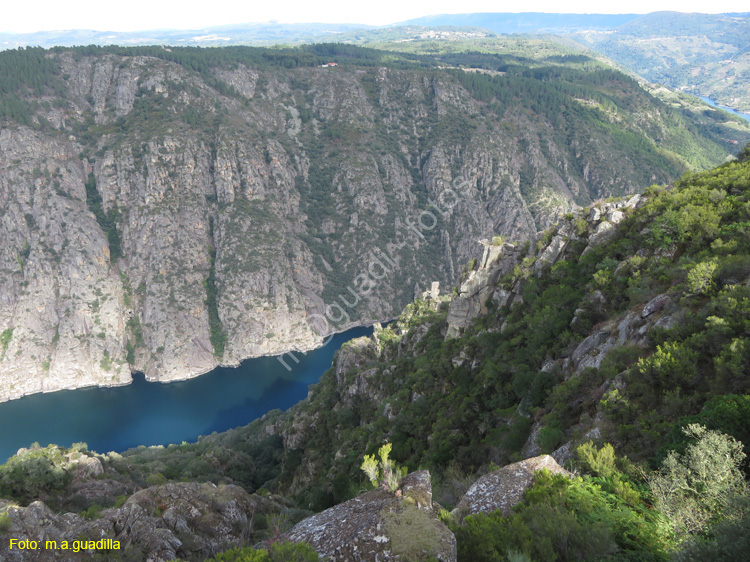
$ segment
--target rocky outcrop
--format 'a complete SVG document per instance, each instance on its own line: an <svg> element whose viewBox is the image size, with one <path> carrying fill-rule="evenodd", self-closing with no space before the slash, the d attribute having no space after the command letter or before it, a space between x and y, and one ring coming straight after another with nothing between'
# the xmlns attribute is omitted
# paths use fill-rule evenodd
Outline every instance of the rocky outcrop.
<svg viewBox="0 0 750 562"><path fill-rule="evenodd" d="M252 534L255 515L281 510L281 506L270 499L248 494L238 486L189 483L177 483L152 487L133 494L120 508L103 510L100 517L90 520L72 513L60 514L53 512L41 501L32 502L28 507L7 507L5 512L9 522L7 536L20 540L55 541L59 549L48 549L43 546L33 552L10 549L8 540L0 541L0 559L7 562L79 561L82 555L73 551L73 541L119 541L120 551L133 558L153 562L166 562L179 558L198 562L229 548L244 544ZM67 540L70 547L67 551L59 548Z"/></svg>
<svg viewBox="0 0 750 562"><path fill-rule="evenodd" d="M376 331L373 337L350 342L336 357L332 375L325 382L327 396L336 396L335 400L325 404L337 417L363 427L372 427L372 417L383 416L390 423L396 423L413 404L424 404L430 388L411 388L397 396L403 375L397 360L426 352L421 343L426 334L447 339L462 335L465 328L485 313L490 316L482 332L502 332L507 323L505 317L523 305L523 292L539 273L546 274L565 260L577 261L600 221L615 210L624 215L609 217L622 222L643 199L635 197L626 200L595 204L591 209L566 216L555 226L539 234L533 243L520 245L482 242L482 252L467 272L458 293L447 301L435 291L426 291L388 328ZM586 369L601 367L611 350L624 346L647 349L649 330L654 327L670 329L679 319L673 297L665 294L620 313L613 312L607 290L591 288L587 293L581 292L580 302L570 302L575 311L570 322L570 343L532 368L550 374L558 381L580 376ZM542 417L533 413L529 397L520 397L514 412L532 422L521 451L522 457L534 457L546 451L561 464L572 456L581 439L593 439L607 431L595 408L603 396L613 388L603 385L571 401L568 407L581 410L576 424L565 431L551 449L548 440L543 448L540 444L548 435ZM283 424L276 419L273 431L282 435L285 450L303 454L307 464L293 473L291 488L297 490L313 484L314 474L329 470L316 455L304 452L305 443L321 439L322 433L336 445L335 462L346 458L352 442L342 427L325 426L324 415L313 407L314 397L295 408ZM458 380L485 374L482 355L493 351L468 344L452 351L443 368ZM613 275L624 275L623 268L631 266L628 258L619 261L610 257L601 264ZM477 430L485 433L494 425L481 419ZM498 455L490 460L502 463L506 459ZM439 313L447 308L445 322ZM498 424L515 423L505 418ZM644 250L634 261L643 260ZM450 388L450 383L443 383L442 389ZM420 311L430 311L423 318Z"/></svg>
<svg viewBox="0 0 750 562"><path fill-rule="evenodd" d="M304 541L311 545L321 556L332 562L381 562L429 559L444 562L454 562L457 556L455 538L448 528L439 521L433 506L430 476L426 470L406 475L398 491L394 493L378 489L364 494L303 520L287 533L283 537L296 542Z"/></svg>
<svg viewBox="0 0 750 562"><path fill-rule="evenodd" d="M642 203L642 197L639 193L626 200L610 203L605 203L598 207L593 208L590 213L588 218L591 225L594 229L589 238L588 245L581 255L585 255L595 247L604 244L613 238L616 233L615 226L625 218L624 210L637 208Z"/></svg>
<svg viewBox="0 0 750 562"><path fill-rule="evenodd" d="M487 304L495 292L498 279L511 271L517 257L517 250L515 245L501 243L493 244L485 240L479 240L484 250L481 258L468 273L466 279L461 283L457 297L452 300L449 305L447 318L448 328L446 337L450 338L458 336L479 315L487 313Z"/></svg>
<svg viewBox="0 0 750 562"><path fill-rule="evenodd" d="M670 295L662 294L653 298L647 303L639 314L634 311L629 311L602 324L594 331L576 346L565 364L567 368L567 374L577 373L588 367L599 368L602 364L608 352L613 348L626 345L635 346L646 346L648 342L648 332L653 327L669 329L676 325L677 319L674 315L677 311ZM600 300L595 294L587 297L588 302Z"/></svg>
<svg viewBox="0 0 750 562"><path fill-rule="evenodd" d="M542 455L505 466L483 476L472 485L460 501L452 513L460 518L477 513L488 513L499 510L505 515L510 514L512 508L522 500L524 491L532 485L535 473L540 470L547 470L555 474L561 474L572 477L571 473L564 469L549 455Z"/></svg>

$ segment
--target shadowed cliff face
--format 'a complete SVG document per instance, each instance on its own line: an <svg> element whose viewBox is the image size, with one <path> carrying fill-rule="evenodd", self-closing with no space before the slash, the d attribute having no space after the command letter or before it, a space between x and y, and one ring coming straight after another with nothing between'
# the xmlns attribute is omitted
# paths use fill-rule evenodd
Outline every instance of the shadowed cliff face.
<svg viewBox="0 0 750 562"><path fill-rule="evenodd" d="M470 94L455 75L436 70L398 70L374 67L257 69L240 65L197 73L175 63L144 56L84 55L62 52L46 55L58 65L58 93L27 97L38 105L28 127L7 120L0 130L0 353L0 401L39 391L129 383L131 370L143 370L150 380L168 381L193 376L247 357L313 347L329 332L391 316L435 279L452 285L462 264L474 255L478 239L501 235L514 239L528 238L563 212L596 198L638 190L653 181L667 181L685 166L642 158L607 132L612 123L648 140L637 124L646 118L658 137L666 109L641 92L631 113L612 114L586 105L552 123L548 115L520 103L487 105ZM602 85L620 96L625 85Z"/></svg>

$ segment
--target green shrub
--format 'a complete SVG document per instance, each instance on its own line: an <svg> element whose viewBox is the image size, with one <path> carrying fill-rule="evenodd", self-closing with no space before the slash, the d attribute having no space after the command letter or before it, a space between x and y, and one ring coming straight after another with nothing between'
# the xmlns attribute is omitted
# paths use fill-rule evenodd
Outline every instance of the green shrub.
<svg viewBox="0 0 750 562"><path fill-rule="evenodd" d="M578 521L574 514L557 506L539 504L530 506L507 518L502 517L499 513L471 516L466 519L465 526L456 530L459 562L478 562L502 560L501 556L510 550L517 550L533 560L542 562L573 561L597 558L613 553L616 548L607 531L601 524L585 525Z"/></svg>
<svg viewBox="0 0 750 562"><path fill-rule="evenodd" d="M675 451L680 454L684 453L688 445L694 440L686 434L684 430L688 425L697 423L711 430L717 430L732 437L744 445L744 451L746 455L750 454L750 395L731 395L716 396L707 402L698 415L682 417L666 436L666 443L659 451L655 458L660 464L670 451Z"/></svg>
<svg viewBox="0 0 750 562"><path fill-rule="evenodd" d="M0 335L0 361L4 358L8 347L12 338L14 328L6 328Z"/></svg>
<svg viewBox="0 0 750 562"><path fill-rule="evenodd" d="M103 508L100 504L94 503L89 506L89 508L82 512L81 515L86 518L90 520L99 519L100 515Z"/></svg>
<svg viewBox="0 0 750 562"><path fill-rule="evenodd" d="M94 215L98 223L104 232L108 240L110 255L110 262L114 264L122 255L121 242L121 236L117 224L121 221L122 217L121 213L116 203L105 213L103 209L103 202L96 186L96 181L93 173L89 173L87 180L85 184L87 204L89 209Z"/></svg>
<svg viewBox="0 0 750 562"><path fill-rule="evenodd" d="M690 268L687 277L687 290L693 294L709 294L715 287L715 275L718 268L718 260L714 259L700 262Z"/></svg>
<svg viewBox="0 0 750 562"><path fill-rule="evenodd" d="M691 537L681 545L674 558L675 562L736 562L746 558L750 549L750 499L746 496L741 496L733 499L725 514L725 518L714 525L707 536L699 536Z"/></svg>
<svg viewBox="0 0 750 562"><path fill-rule="evenodd" d="M48 495L61 492L66 489L71 479L70 475L64 467L65 461L62 452L58 447L51 445L45 448L40 448L37 444L20 456L13 456L4 464L0 466L0 496L11 498L25 504L37 499L42 495Z"/></svg>
<svg viewBox="0 0 750 562"><path fill-rule="evenodd" d="M530 435L533 422L533 420L517 415L513 419L504 438L502 443L503 449L509 453L519 452Z"/></svg>
<svg viewBox="0 0 750 562"><path fill-rule="evenodd" d="M153 486L162 485L166 483L167 479L164 474L160 473L150 473L146 478L146 482L149 486Z"/></svg>
<svg viewBox="0 0 750 562"><path fill-rule="evenodd" d="M536 440L537 443L540 447L542 453L549 453L555 450L561 442L564 434L558 422L553 422L551 425L544 427L538 432Z"/></svg>
<svg viewBox="0 0 750 562"><path fill-rule="evenodd" d="M583 468L596 475L606 478L613 476L617 471L615 464L615 454L613 446L608 443L598 449L591 441L576 447L576 452Z"/></svg>
<svg viewBox="0 0 750 562"><path fill-rule="evenodd" d="M523 501L514 508L513 513L505 518L500 511L466 517L464 526L451 525L458 542L458 562L502 561L510 558L508 552L515 551L534 561L545 562L611 559L615 560L666 561L671 543L669 532L661 516L647 505L643 496L633 488L618 487L612 479L571 478L542 471L535 476L534 485L525 492ZM620 493L620 489L636 495L635 502L631 496L628 502Z"/></svg>
<svg viewBox="0 0 750 562"><path fill-rule="evenodd" d="M8 514L3 512L0 516L0 534L6 534L10 529L12 525L12 520Z"/></svg>
<svg viewBox="0 0 750 562"><path fill-rule="evenodd" d="M588 232L588 223L585 218L580 218L575 221L574 225L576 234L579 238Z"/></svg>
<svg viewBox="0 0 750 562"><path fill-rule="evenodd" d="M686 435L695 440L682 454L671 451L664 460L660 471L649 476L649 484L658 508L668 516L678 533L685 534L705 531L712 519L720 515L733 496L748 491L740 467L745 457L741 443L730 437L717 431L709 430L697 424L690 424L684 430Z"/></svg>
<svg viewBox="0 0 750 562"><path fill-rule="evenodd" d="M367 476L374 487L381 487L394 493L399 487L401 479L405 476L407 471L406 467L399 468L389 457L392 447L392 443L387 443L380 447L378 453L380 461L376 461L374 455L365 455L363 462L360 468Z"/></svg>

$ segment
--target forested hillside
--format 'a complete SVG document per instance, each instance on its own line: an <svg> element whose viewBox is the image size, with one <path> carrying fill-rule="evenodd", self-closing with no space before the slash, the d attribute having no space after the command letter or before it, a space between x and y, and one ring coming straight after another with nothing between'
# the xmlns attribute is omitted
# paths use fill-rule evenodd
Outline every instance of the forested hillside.
<svg viewBox="0 0 750 562"><path fill-rule="evenodd" d="M614 31L604 32L589 30L571 35L579 42L653 82L714 99L719 103L744 112L750 111L750 95L747 90L750 79L750 13L710 14L667 12L656 12L641 16L618 27Z"/></svg>

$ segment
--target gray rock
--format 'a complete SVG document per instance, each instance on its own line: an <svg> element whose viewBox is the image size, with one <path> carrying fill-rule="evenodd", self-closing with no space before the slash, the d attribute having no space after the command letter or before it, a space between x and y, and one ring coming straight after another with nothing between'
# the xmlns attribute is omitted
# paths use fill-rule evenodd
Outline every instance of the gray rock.
<svg viewBox="0 0 750 562"><path fill-rule="evenodd" d="M616 338L610 337L603 342L580 359L574 368L578 372L586 368L597 368L601 367L608 352L612 349L617 346Z"/></svg>
<svg viewBox="0 0 750 562"><path fill-rule="evenodd" d="M561 466L565 464L573 455L573 448L571 442L567 442L551 453L551 457Z"/></svg>
<svg viewBox="0 0 750 562"><path fill-rule="evenodd" d="M345 387L349 379L349 375L353 374L360 370L371 360L377 357L378 353L377 346L371 337L361 337L348 341L341 347L336 356L335 365L335 370L337 383L341 388Z"/></svg>
<svg viewBox="0 0 750 562"><path fill-rule="evenodd" d="M429 291L425 291L422 296L426 299L429 298L433 300L438 300L440 293L440 281L435 281L431 283L431 287Z"/></svg>
<svg viewBox="0 0 750 562"><path fill-rule="evenodd" d="M495 293L495 297L498 303L498 307L502 307L509 306L512 302L515 293L499 288Z"/></svg>
<svg viewBox="0 0 750 562"><path fill-rule="evenodd" d="M599 330L594 333L583 340L576 348L571 355L571 359L575 367L577 368L582 359L593 351L604 342L606 341L610 334L609 330Z"/></svg>
<svg viewBox="0 0 750 562"><path fill-rule="evenodd" d="M534 474L538 471L544 469L556 474L561 474L572 477L571 473L562 468L550 455L543 455L505 466L482 477L470 487L453 512L460 517L478 513L488 513L499 510L505 515L509 514L512 508L521 501L525 490L533 484Z"/></svg>
<svg viewBox="0 0 750 562"><path fill-rule="evenodd" d="M383 562L403 560L434 559L444 562L456 562L456 537L438 520L433 508L430 476L427 471L419 471L405 477L397 494L382 490L371 491L303 520L282 537L295 542L304 541L311 545L319 554L332 562Z"/></svg>
<svg viewBox="0 0 750 562"><path fill-rule="evenodd" d="M643 205L641 205L641 203L643 198L640 194L636 194L631 197L628 200L625 205L625 208L638 208Z"/></svg>
<svg viewBox="0 0 750 562"><path fill-rule="evenodd" d="M281 510L281 506L268 499L248 494L237 486L216 486L212 484L176 483L152 487L133 494L121 508L104 510L101 518L90 521L74 514L58 514L53 512L41 501L34 502L27 507L8 507L7 514L10 519L10 532L14 538L22 539L66 541L110 539L119 541L122 553L133 547L143 552L143 561L166 562L178 558L206 558L226 549L243 544L250 536L254 514L268 513ZM9 549L8 541L0 541L0 560L11 562L36 562L80 560L80 554L58 550L39 549L32 560L25 553Z"/></svg>
<svg viewBox="0 0 750 562"><path fill-rule="evenodd" d="M534 265L534 271L540 276L545 264L552 265L557 262L567 246L568 242L563 236L557 235L552 239L547 247L541 253Z"/></svg>
<svg viewBox="0 0 750 562"><path fill-rule="evenodd" d="M501 256L502 256L504 247L503 244L495 245L486 240L481 240L480 243L484 248L483 255L479 263L479 269L488 269L494 266Z"/></svg>
<svg viewBox="0 0 750 562"><path fill-rule="evenodd" d="M672 315L668 314L661 317L654 323L654 327L669 330L675 327L678 323L678 319Z"/></svg>
<svg viewBox="0 0 750 562"><path fill-rule="evenodd" d="M603 294L600 290L596 290L586 296L586 302L599 307L606 305L607 301L606 297Z"/></svg>
<svg viewBox="0 0 750 562"><path fill-rule="evenodd" d="M632 338L635 331L640 324L640 317L637 313L630 311L620 321L617 326L618 332L618 344L622 346L629 340Z"/></svg>
<svg viewBox="0 0 750 562"><path fill-rule="evenodd" d="M95 477L101 475L104 471L100 460L97 457L83 456L76 462L77 466L76 469L80 476L87 478Z"/></svg>
<svg viewBox="0 0 750 562"><path fill-rule="evenodd" d="M497 280L512 271L518 261L518 253L515 245L510 244L496 245L489 244L485 239L479 242L484 246L484 253L478 267L469 272L466 279L460 286L458 298L454 298L449 302L447 319L448 327L446 338L458 337L468 325L478 316L487 313L487 301L494 298L503 306L512 302L514 305L523 301L520 297L520 289L513 287L513 296L498 297L497 292L502 290L497 287Z"/></svg>
<svg viewBox="0 0 750 562"><path fill-rule="evenodd" d="M552 359L549 359L545 360L540 369L541 372L553 372L558 365L559 367L559 361L557 360Z"/></svg>
<svg viewBox="0 0 750 562"><path fill-rule="evenodd" d="M584 251L584 254L591 248L602 244L610 240L615 235L615 225L611 222L605 220L600 223L589 239L589 243L587 247Z"/></svg>
<svg viewBox="0 0 750 562"><path fill-rule="evenodd" d="M614 209L607 212L605 217L607 221L613 224L617 224L623 220L625 216L623 212Z"/></svg>
<svg viewBox="0 0 750 562"><path fill-rule="evenodd" d="M654 313L660 311L671 302L671 298L667 294L662 294L655 297L648 302L644 307L641 313L641 317L645 318Z"/></svg>
<svg viewBox="0 0 750 562"><path fill-rule="evenodd" d="M521 455L528 458L538 456L541 452L541 448L537 442L537 438L542 426L540 422L535 422L527 439L521 450Z"/></svg>
<svg viewBox="0 0 750 562"><path fill-rule="evenodd" d="M458 356L452 358L452 363L454 367L459 367L463 365L466 361L468 358L465 352L461 351Z"/></svg>

